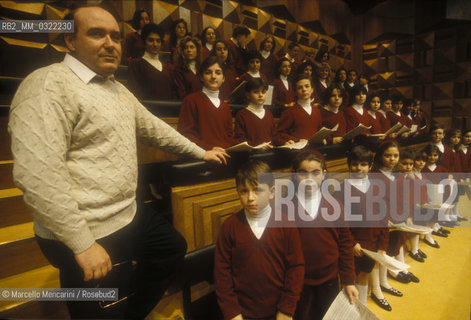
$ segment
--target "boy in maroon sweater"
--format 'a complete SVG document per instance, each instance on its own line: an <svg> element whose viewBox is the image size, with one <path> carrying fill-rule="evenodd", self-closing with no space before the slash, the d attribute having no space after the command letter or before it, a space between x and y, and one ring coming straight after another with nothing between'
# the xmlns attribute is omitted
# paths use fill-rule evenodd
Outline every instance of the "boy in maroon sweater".
<svg viewBox="0 0 471 320"><path fill-rule="evenodd" d="M358 292L354 284L355 278L352 237L348 227L340 227L324 219L325 212L331 213L339 209L343 211L342 205L332 197L328 197L320 191L322 182L326 173L325 159L318 152L311 150L306 150L298 154L293 164L293 181L297 190L293 207L303 248L305 260L305 268L304 285L295 315L295 319L311 320L322 319L330 305L339 293L339 278L351 303L358 297Z"/></svg>
<svg viewBox="0 0 471 320"><path fill-rule="evenodd" d="M245 141L252 146L256 146L266 142L271 144L275 131L274 119L271 112L264 108L266 93L268 86L261 78L254 78L249 80L245 86L245 96L249 103L247 107L239 111L236 116L235 123L235 137L240 143ZM268 145L265 149L269 149L272 145Z"/></svg>
<svg viewBox="0 0 471 320"><path fill-rule="evenodd" d="M317 132L321 125L322 121L320 112L316 105L312 105L311 97L313 90L311 77L306 74L300 74L294 79L295 89L295 93L297 100L296 104L284 111L279 120L276 137L274 141L276 145L292 144L301 140L306 140L312 137Z"/></svg>
<svg viewBox="0 0 471 320"><path fill-rule="evenodd" d="M258 160L251 160L236 173L236 185L243 210L227 219L223 224L218 236L215 259L215 288L219 304L225 319L271 319L282 320L292 319L303 284L304 268L304 262L299 234L295 227L270 227L275 215L269 203L274 196L273 177L267 164Z"/></svg>
<svg viewBox="0 0 471 320"><path fill-rule="evenodd" d="M233 136L232 119L232 115L229 106L219 98L219 90L224 80L224 70L220 61L216 56L211 56L203 62L200 69L199 76L203 84L203 90L186 96L182 102L177 130L184 136L204 149L208 150L212 148L225 149L237 143Z"/></svg>

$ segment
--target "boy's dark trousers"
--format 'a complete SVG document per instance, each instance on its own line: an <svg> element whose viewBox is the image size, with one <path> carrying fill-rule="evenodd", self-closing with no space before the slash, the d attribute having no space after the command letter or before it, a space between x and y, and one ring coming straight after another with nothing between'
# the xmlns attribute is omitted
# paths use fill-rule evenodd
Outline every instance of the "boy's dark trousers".
<svg viewBox="0 0 471 320"><path fill-rule="evenodd" d="M328 310L332 302L333 302L340 291L338 278L335 278L322 284L314 286L308 285L304 285L300 299L298 302L296 311L294 317L295 320L322 320L325 314Z"/></svg>
<svg viewBox="0 0 471 320"><path fill-rule="evenodd" d="M73 252L60 241L45 239L35 236L43 253L52 265L60 270L60 282L62 288L119 288L118 302L110 301L96 301L90 302L66 301L72 318L84 318L143 319L157 304L175 275L176 267L182 260L186 252L187 245L184 239L173 227L170 223L148 206L144 206L138 210L134 219L131 223L110 235L96 240L109 254L113 268L105 278L85 282L83 272L76 262ZM137 261L137 265L133 268L133 261Z"/></svg>

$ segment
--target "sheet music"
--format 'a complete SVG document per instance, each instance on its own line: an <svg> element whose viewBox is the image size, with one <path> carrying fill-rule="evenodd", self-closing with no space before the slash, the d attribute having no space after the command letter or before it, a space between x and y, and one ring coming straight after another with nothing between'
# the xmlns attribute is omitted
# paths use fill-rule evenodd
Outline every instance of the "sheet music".
<svg viewBox="0 0 471 320"><path fill-rule="evenodd" d="M433 229L429 227L417 225L409 225L403 222L404 223L393 224L393 227L397 228L397 229L408 232L420 234L425 234L429 233L433 231Z"/></svg>
<svg viewBox="0 0 471 320"><path fill-rule="evenodd" d="M346 140L350 140L352 139L366 130L372 129L371 128L371 126L367 127L362 124L360 124L355 128L346 133L344 137L344 141Z"/></svg>
<svg viewBox="0 0 471 320"><path fill-rule="evenodd" d="M249 145L247 141L240 143L235 145L225 149L227 150L225 151L232 152L236 152L251 151L256 149L260 149L270 144L270 142L265 142L256 146L253 146Z"/></svg>
<svg viewBox="0 0 471 320"><path fill-rule="evenodd" d="M400 136L402 134L411 130L410 128L404 125L398 132L397 130L397 135Z"/></svg>
<svg viewBox="0 0 471 320"><path fill-rule="evenodd" d="M402 128L403 125L402 124L398 122L399 123L397 123L384 133L386 136L390 134L395 132L401 128Z"/></svg>
<svg viewBox="0 0 471 320"><path fill-rule="evenodd" d="M418 125L414 124L411 126L411 133L413 133L417 131L418 127Z"/></svg>
<svg viewBox="0 0 471 320"><path fill-rule="evenodd" d="M398 272L406 270L411 267L410 266L399 261L385 254L383 254L372 251L362 248L361 250L367 255L371 258L387 268L388 269L393 272Z"/></svg>
<svg viewBox="0 0 471 320"><path fill-rule="evenodd" d="M354 304L350 304L349 300L343 289L337 296L335 300L332 303L327 312L323 318L323 320L380 320L380 318L364 305L356 298Z"/></svg>
<svg viewBox="0 0 471 320"><path fill-rule="evenodd" d="M325 138L337 131L339 125L338 124L331 129L324 127L323 127L312 136L309 140L310 143L322 143Z"/></svg>
<svg viewBox="0 0 471 320"><path fill-rule="evenodd" d="M302 140L292 144L287 144L280 146L276 147L278 148L287 149L302 149L307 146L308 141L306 140Z"/></svg>

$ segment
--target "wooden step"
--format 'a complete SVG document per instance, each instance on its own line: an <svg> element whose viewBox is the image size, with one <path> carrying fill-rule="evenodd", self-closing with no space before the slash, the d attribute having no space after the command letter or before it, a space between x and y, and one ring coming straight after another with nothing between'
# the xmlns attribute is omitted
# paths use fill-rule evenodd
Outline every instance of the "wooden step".
<svg viewBox="0 0 471 320"><path fill-rule="evenodd" d="M59 270L49 265L43 267L14 275L6 278L0 279L0 288L60 288L59 277ZM0 301L0 318L6 318L2 316L3 312L10 310L28 302L26 301Z"/></svg>
<svg viewBox="0 0 471 320"><path fill-rule="evenodd" d="M0 261L2 261L2 266L0 269L0 278L8 277L20 273L29 271L49 264L49 263L42 253L35 239L33 229L33 222L6 227L0 229Z"/></svg>
<svg viewBox="0 0 471 320"><path fill-rule="evenodd" d="M33 221L33 217L31 209L27 207L23 200L23 196L20 190L16 188L0 190L0 228L1 228L18 224L21 224Z"/></svg>
<svg viewBox="0 0 471 320"><path fill-rule="evenodd" d="M13 162L12 160L9 160L5 161L0 161L0 189L5 189L14 188L15 186L14 182L13 181Z"/></svg>

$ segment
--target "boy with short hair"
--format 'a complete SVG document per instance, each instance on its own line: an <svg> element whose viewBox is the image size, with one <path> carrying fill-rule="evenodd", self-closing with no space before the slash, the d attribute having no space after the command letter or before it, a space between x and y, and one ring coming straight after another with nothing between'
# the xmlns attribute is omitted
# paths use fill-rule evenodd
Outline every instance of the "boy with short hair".
<svg viewBox="0 0 471 320"><path fill-rule="evenodd" d="M301 140L306 140L315 134L320 127L322 123L321 113L317 107L312 105L311 100L311 95L313 91L312 80L307 74L300 74L294 79L295 95L297 100L295 105L284 111L280 118L277 129L277 133L275 141L276 145L292 144Z"/></svg>
<svg viewBox="0 0 471 320"><path fill-rule="evenodd" d="M225 41L227 44L232 57L237 76L240 76L245 70L245 64L244 57L246 54L247 37L250 35L250 31L247 27L243 26L238 26L234 28L231 39Z"/></svg>
<svg viewBox="0 0 471 320"><path fill-rule="evenodd" d="M248 141L246 142L252 146L256 146L266 142L272 143L271 142L275 133L274 119L270 111L265 109L264 106L268 84L260 78L254 78L249 80L245 86L245 96L249 103L247 107L238 112L235 119L235 138L240 142Z"/></svg>
<svg viewBox="0 0 471 320"><path fill-rule="evenodd" d="M226 220L221 227L217 242L215 260L215 288L219 304L225 319L236 319L241 320L246 318L263 319L292 319L303 284L304 272L304 260L299 235L297 229L293 227L270 227L270 222L274 222L274 214L269 202L274 196L274 182L268 164L258 160L251 160L236 173L236 186L243 209Z"/></svg>

